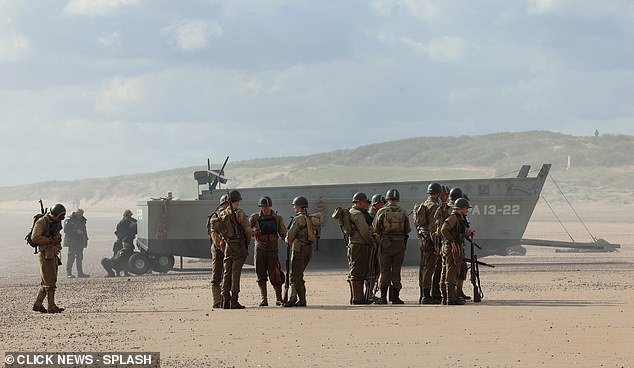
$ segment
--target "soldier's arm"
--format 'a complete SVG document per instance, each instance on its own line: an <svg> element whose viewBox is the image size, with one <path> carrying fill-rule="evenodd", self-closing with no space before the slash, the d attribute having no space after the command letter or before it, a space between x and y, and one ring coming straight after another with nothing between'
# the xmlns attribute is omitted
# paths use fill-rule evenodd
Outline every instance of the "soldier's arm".
<svg viewBox="0 0 634 368"><path fill-rule="evenodd" d="M283 217L278 214L276 215L277 227L279 236L283 239L285 238L288 232L288 230L285 225L284 222Z"/></svg>
<svg viewBox="0 0 634 368"><path fill-rule="evenodd" d="M247 218L246 214L242 211L240 211L240 215L239 218L242 229L245 236L246 244L250 244L252 237L252 230L247 219Z"/></svg>
<svg viewBox="0 0 634 368"><path fill-rule="evenodd" d="M352 217L352 221L354 222L354 226L357 230L365 243L369 244L373 243L372 242L371 235L371 231L362 213L357 213L359 214Z"/></svg>
<svg viewBox="0 0 634 368"><path fill-rule="evenodd" d="M291 245L296 238L297 238L297 234L299 230L301 219L305 216L300 215L296 215L294 219L293 223L291 226L288 230L285 240L287 244Z"/></svg>
<svg viewBox="0 0 634 368"><path fill-rule="evenodd" d="M384 211L379 210L375 216L373 220L372 226L373 232L379 235L381 234L381 226L382 216L384 216Z"/></svg>
<svg viewBox="0 0 634 368"><path fill-rule="evenodd" d="M441 231L442 236L449 242L452 243L456 242L451 234L451 229L452 229L456 226L457 220L456 216L454 215L450 215L445 221L442 226Z"/></svg>

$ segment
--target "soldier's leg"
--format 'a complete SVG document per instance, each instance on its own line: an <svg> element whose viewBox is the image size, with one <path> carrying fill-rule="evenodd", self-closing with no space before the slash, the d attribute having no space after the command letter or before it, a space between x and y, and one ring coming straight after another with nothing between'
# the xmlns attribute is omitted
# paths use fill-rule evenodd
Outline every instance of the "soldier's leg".
<svg viewBox="0 0 634 368"><path fill-rule="evenodd" d="M419 292L420 290L419 304L421 304L424 296L424 283L425 267L427 260L425 248L426 243L424 238L420 237L419 238L420 261L419 268Z"/></svg>
<svg viewBox="0 0 634 368"><path fill-rule="evenodd" d="M441 289L440 284L441 286L442 263L442 257L440 254L436 254L436 261L434 267L434 271L432 279L432 283L431 296L433 300L440 302L442 299L441 293Z"/></svg>
<svg viewBox="0 0 634 368"><path fill-rule="evenodd" d="M424 252L425 265L423 271L422 298L423 299L419 301L423 304L431 304L432 299L431 296L432 280L435 269L436 261L436 254L432 248L427 247Z"/></svg>
<svg viewBox="0 0 634 368"><path fill-rule="evenodd" d="M395 304L404 304L399 295L402 288L401 277L401 270L405 255L405 247L404 242L398 252L394 256L392 262L392 285L393 290L392 303Z"/></svg>
<svg viewBox="0 0 634 368"><path fill-rule="evenodd" d="M232 279L233 271L232 273L233 259L233 253L232 255L229 245L225 249L225 255L223 261L223 275L221 284L222 298L222 309L230 309Z"/></svg>
<svg viewBox="0 0 634 368"><path fill-rule="evenodd" d="M452 255L448 255L448 245L444 244L443 245L441 253L442 261L442 266L440 283L442 303L443 305L447 304L448 297L447 292L447 271L448 263L447 257Z"/></svg>
<svg viewBox="0 0 634 368"><path fill-rule="evenodd" d="M220 308L222 299L221 285L223 272L223 264L224 254L216 247L212 245L211 247L212 263L211 267L212 269L212 281L211 279L212 288L213 308Z"/></svg>
<svg viewBox="0 0 634 368"><path fill-rule="evenodd" d="M75 249L71 247L67 247L67 260L66 265L67 277L69 278L73 278L74 276L72 272L73 265L75 261L76 255Z"/></svg>
<svg viewBox="0 0 634 368"><path fill-rule="evenodd" d="M379 255L379 263L380 271L379 286L381 294L379 298L375 303L378 304L387 304L387 290L390 283L391 275L391 255L387 251L385 246L387 243L389 248L389 239L381 239L381 249Z"/></svg>
<svg viewBox="0 0 634 368"><path fill-rule="evenodd" d="M83 256L84 248L82 247L77 250L76 255L76 262L78 277L83 277L81 278L89 277L89 275L84 273L83 270Z"/></svg>
<svg viewBox="0 0 634 368"><path fill-rule="evenodd" d="M41 287L46 291L48 302L48 313L58 313L64 310L64 309L57 306L55 302L55 294L57 278L58 266L56 256L51 259L46 259L45 252L40 252Z"/></svg>
<svg viewBox="0 0 634 368"><path fill-rule="evenodd" d="M233 257L232 272L231 295L231 309L244 309L245 307L239 303L238 299L239 299L240 286L241 274L245 259L242 254L240 249L240 253Z"/></svg>
<svg viewBox="0 0 634 368"><path fill-rule="evenodd" d="M301 249L297 246L293 244L292 249L290 263L290 282L291 294L288 300L284 305L284 307L291 307L296 306L298 299L298 290L299 278L302 277L303 279L303 273L304 265L303 254L301 254Z"/></svg>
<svg viewBox="0 0 634 368"><path fill-rule="evenodd" d="M460 265L455 263L454 256L450 254L446 257L447 261L446 274L447 296L447 305L455 305L464 304L464 301L460 301L457 297L456 289L458 276L460 271Z"/></svg>
<svg viewBox="0 0 634 368"><path fill-rule="evenodd" d="M297 291L298 295L298 301L296 306L300 307L304 307L307 305L306 296L306 291L305 280L304 276L305 270L309 263L312 257L312 245L304 245L301 250L302 256L302 264L303 266L301 270L300 280Z"/></svg>
<svg viewBox="0 0 634 368"><path fill-rule="evenodd" d="M352 255L352 245L350 242L347 247L347 259L349 266L349 271L347 281L349 288L350 295L349 300L349 304L352 304L354 299L353 285L352 280L352 272L354 263Z"/></svg>
<svg viewBox="0 0 634 368"><path fill-rule="evenodd" d="M259 306L268 306L267 293L267 283L268 261L267 256L268 252L262 250L256 246L254 252L254 261L257 280L261 295L261 301Z"/></svg>

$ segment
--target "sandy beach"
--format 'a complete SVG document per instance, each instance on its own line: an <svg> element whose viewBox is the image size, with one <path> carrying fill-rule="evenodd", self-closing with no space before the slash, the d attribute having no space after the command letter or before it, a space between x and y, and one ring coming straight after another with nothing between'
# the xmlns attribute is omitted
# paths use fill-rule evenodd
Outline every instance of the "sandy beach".
<svg viewBox="0 0 634 368"><path fill-rule="evenodd" d="M244 310L211 309L210 273L191 268L209 268L209 262L185 263L186 271L130 277L104 278L98 262L101 257L109 254L113 239L112 230L120 214L86 211L91 239L86 253L85 268L93 277L86 279L67 279L60 268L57 301L68 310L55 316L30 311L39 283L37 262L22 240L24 225L32 214L20 211L4 211L0 238L5 254L1 261L0 291L3 295L3 313L0 317L1 351L94 352L134 351L160 352L162 367L380 367L384 366L407 367L421 366L444 367L634 367L634 351L631 346L634 335L634 243L630 238L633 224L624 208L620 211L593 209L587 227L623 248L614 253L556 253L553 248L528 247L526 256L486 257L483 261L496 265L495 269L481 268L484 301L463 306L423 306L418 304L417 268L404 268L402 297L407 303L401 306L349 306L345 269L321 270L309 269L306 276L308 308L257 307L259 294L252 267L244 268L240 301L248 307ZM552 239L562 236L555 225L538 209L524 237ZM465 284L465 289L471 294L471 284Z"/></svg>

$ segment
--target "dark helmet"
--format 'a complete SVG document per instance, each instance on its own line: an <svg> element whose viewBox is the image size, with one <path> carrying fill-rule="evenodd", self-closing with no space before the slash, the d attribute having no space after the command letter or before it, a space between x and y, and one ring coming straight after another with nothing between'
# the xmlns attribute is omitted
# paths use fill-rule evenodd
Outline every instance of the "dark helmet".
<svg viewBox="0 0 634 368"><path fill-rule="evenodd" d="M267 206L272 206L272 201L270 197L266 196L263 197L258 200L258 207Z"/></svg>
<svg viewBox="0 0 634 368"><path fill-rule="evenodd" d="M463 192L462 198L463 198L469 201L471 199L466 195L468 194L464 194Z"/></svg>
<svg viewBox="0 0 634 368"><path fill-rule="evenodd" d="M449 188L448 186L444 186L443 184L442 189L442 190L441 194L445 194L448 195L449 193Z"/></svg>
<svg viewBox="0 0 634 368"><path fill-rule="evenodd" d="M427 194L441 194L442 190L442 186L438 183L431 183L430 185L429 183L427 190Z"/></svg>
<svg viewBox="0 0 634 368"><path fill-rule="evenodd" d="M450 190L449 195L450 199L454 201L462 197L463 193L461 189L457 187L455 187Z"/></svg>
<svg viewBox="0 0 634 368"><path fill-rule="evenodd" d="M236 202L242 200L242 198L240 192L236 190L231 190L233 191L229 192L228 197L231 203L232 202Z"/></svg>
<svg viewBox="0 0 634 368"><path fill-rule="evenodd" d="M224 204L228 199L228 195L226 194L224 194L220 197L219 202L220 204Z"/></svg>
<svg viewBox="0 0 634 368"><path fill-rule="evenodd" d="M455 208L471 208L467 199L463 198L458 198L455 202L453 206Z"/></svg>
<svg viewBox="0 0 634 368"><path fill-rule="evenodd" d="M366 194L362 192L358 192L353 195L352 202L356 202L367 201L369 202L368 198Z"/></svg>
<svg viewBox="0 0 634 368"><path fill-rule="evenodd" d="M371 204L374 205L380 202L385 202L385 198L383 195L379 194L376 194L372 196L371 200Z"/></svg>
<svg viewBox="0 0 634 368"><path fill-rule="evenodd" d="M400 198L400 194L398 190L396 189L391 189L387 191L385 198L388 200L394 200L398 201Z"/></svg>
<svg viewBox="0 0 634 368"><path fill-rule="evenodd" d="M306 208L307 206L308 208L308 200L303 196L298 196L293 199L292 204L295 205Z"/></svg>
<svg viewBox="0 0 634 368"><path fill-rule="evenodd" d="M57 204L51 208L50 213L54 216L58 216L62 214L62 213L66 213L66 209L65 208L62 204L59 203Z"/></svg>

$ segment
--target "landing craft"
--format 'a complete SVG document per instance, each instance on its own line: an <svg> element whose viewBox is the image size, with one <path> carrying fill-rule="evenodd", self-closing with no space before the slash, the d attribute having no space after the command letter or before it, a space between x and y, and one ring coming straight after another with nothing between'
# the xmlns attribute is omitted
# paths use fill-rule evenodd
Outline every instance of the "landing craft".
<svg viewBox="0 0 634 368"><path fill-rule="evenodd" d="M416 203L425 200L428 185L434 181L451 188L459 186L470 199L471 208L468 215L472 228L476 229L478 242L484 248L478 251L479 258L489 255L523 254L527 251L521 245L521 240L533 212L552 164L544 164L535 177L529 177L530 165L524 165L516 177L483 179L400 181L394 182L238 188L242 197L240 207L248 214L258 211L257 203L260 197L269 196L272 200L274 210L281 214L288 224L293 213L291 202L294 197L301 195L307 197L309 204L308 213L322 212L326 220L311 260L311 266L322 267L339 267L347 265L346 248L338 223L329 217L336 207L349 207L354 193L363 192L370 196L378 193L385 194L388 189L395 188L400 192L400 206L410 212ZM160 272L166 272L174 266L175 256L199 258L210 258L210 241L207 234L207 217L218 205L218 198L227 191L216 189L216 184L228 182L223 173L227 160L220 170L208 170L195 172L194 177L199 186L198 198L191 200L174 199L169 192L167 197L137 203L138 236L137 242L140 252L131 266L131 272L142 274L151 269ZM420 254L417 234L413 230L410 234L404 265L419 265ZM280 260L286 259L286 248L280 240ZM253 252L250 246L250 258Z"/></svg>

